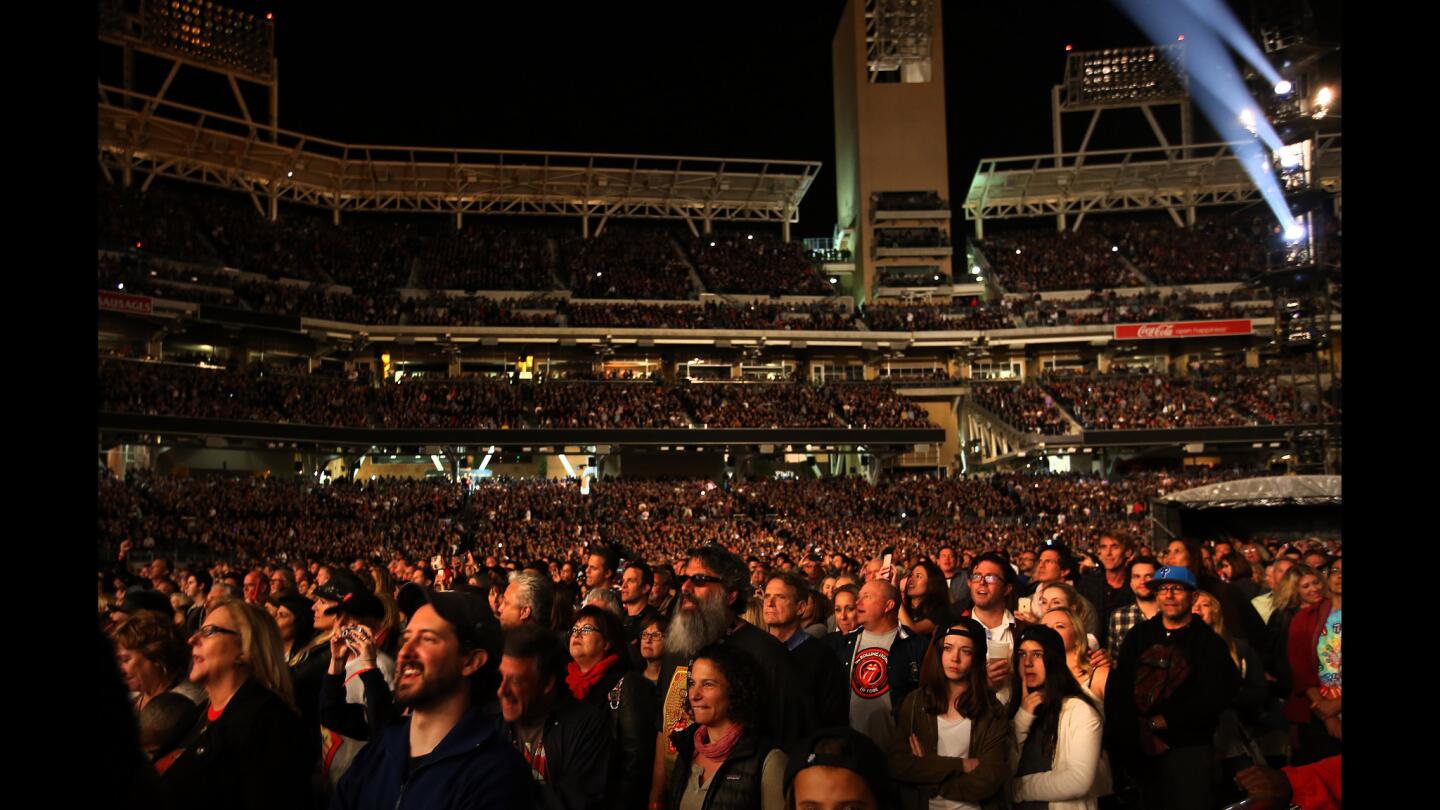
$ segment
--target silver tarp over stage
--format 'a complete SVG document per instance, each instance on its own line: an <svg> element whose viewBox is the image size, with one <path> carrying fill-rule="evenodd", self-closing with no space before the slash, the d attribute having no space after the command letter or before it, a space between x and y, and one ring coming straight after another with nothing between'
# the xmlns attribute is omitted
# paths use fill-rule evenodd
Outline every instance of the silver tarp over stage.
<svg viewBox="0 0 1440 810"><path fill-rule="evenodd" d="M1229 508L1296 505L1341 505L1341 475L1306 475L1301 476L1279 476L1252 478L1228 481L1187 490L1157 499L1157 503L1167 504L1193 509Z"/></svg>

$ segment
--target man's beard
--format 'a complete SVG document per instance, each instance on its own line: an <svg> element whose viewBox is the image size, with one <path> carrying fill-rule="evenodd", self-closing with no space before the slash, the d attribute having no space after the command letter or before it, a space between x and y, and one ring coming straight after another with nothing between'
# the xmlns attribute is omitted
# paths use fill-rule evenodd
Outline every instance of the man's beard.
<svg viewBox="0 0 1440 810"><path fill-rule="evenodd" d="M687 607L688 596L682 593L676 611L666 632L665 653L676 653L688 659L705 646L719 640L729 625L723 592L718 590L712 596L696 600L698 607Z"/></svg>
<svg viewBox="0 0 1440 810"><path fill-rule="evenodd" d="M1154 591L1151 591L1146 595L1136 591L1136 597L1138 601L1148 603L1153 603L1156 601L1157 595Z"/></svg>
<svg viewBox="0 0 1440 810"><path fill-rule="evenodd" d="M418 684L410 685L408 691L402 695L398 687L394 694L394 703L397 708L404 708L424 710L436 705L451 697L457 690L466 687L464 676L459 672L441 673L422 670Z"/></svg>

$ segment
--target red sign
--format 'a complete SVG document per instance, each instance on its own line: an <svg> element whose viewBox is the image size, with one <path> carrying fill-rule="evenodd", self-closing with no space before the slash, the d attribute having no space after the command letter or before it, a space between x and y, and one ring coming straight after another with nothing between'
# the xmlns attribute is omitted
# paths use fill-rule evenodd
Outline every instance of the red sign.
<svg viewBox="0 0 1440 810"><path fill-rule="evenodd" d="M1252 322L1248 319L1230 320L1197 321L1115 325L1114 330L1114 339L1153 339L1192 338L1231 335L1244 335L1253 333Z"/></svg>
<svg viewBox="0 0 1440 810"><path fill-rule="evenodd" d="M152 299L148 297L102 291L99 291L99 309L142 314L150 314L153 310Z"/></svg>

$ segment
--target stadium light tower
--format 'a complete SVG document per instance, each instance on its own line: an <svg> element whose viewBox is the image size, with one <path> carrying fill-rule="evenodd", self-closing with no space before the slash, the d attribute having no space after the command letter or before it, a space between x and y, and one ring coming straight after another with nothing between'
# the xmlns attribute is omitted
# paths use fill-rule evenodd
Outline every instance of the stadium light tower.
<svg viewBox="0 0 1440 810"><path fill-rule="evenodd" d="M1102 113L1108 110L1139 109L1162 148L1170 149L1171 143L1155 114L1156 108L1177 107L1179 116L1179 156L1188 160L1193 139L1192 107L1183 65L1184 45L1178 42L1159 47L1114 48L1085 52L1072 51L1067 54L1063 83L1052 87L1052 125L1056 168L1064 166L1060 156L1066 152L1063 123L1066 114L1090 112L1090 119L1077 151L1083 159ZM1057 219L1057 228L1062 231L1066 229L1066 214L1060 213ZM1186 209L1187 224L1194 225L1195 211L1193 206Z"/></svg>
<svg viewBox="0 0 1440 810"><path fill-rule="evenodd" d="M1328 474L1334 471L1320 353L1332 347L1330 276L1340 257L1326 255L1332 244L1328 237L1339 232L1339 200L1319 185L1314 166L1325 128L1335 127L1336 75L1326 75L1325 58L1339 50L1316 42L1314 20L1305 0L1258 0L1255 5L1255 32L1268 56L1276 62L1283 80L1274 84L1254 71L1248 78L1281 145L1270 151L1270 166L1293 217L1293 224L1275 226L1267 254L1267 271L1258 282L1270 290L1275 301L1276 319L1272 349L1292 361L1293 379L1311 378L1319 419L1315 429L1297 429L1292 436L1292 467L1322 468Z"/></svg>

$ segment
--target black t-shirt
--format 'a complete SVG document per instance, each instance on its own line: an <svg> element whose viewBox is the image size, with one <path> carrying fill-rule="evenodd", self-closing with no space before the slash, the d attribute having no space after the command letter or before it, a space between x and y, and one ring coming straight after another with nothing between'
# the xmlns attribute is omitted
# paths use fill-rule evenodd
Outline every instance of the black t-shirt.
<svg viewBox="0 0 1440 810"><path fill-rule="evenodd" d="M408 778L423 765L428 755L409 757L407 762L406 777Z"/></svg>

